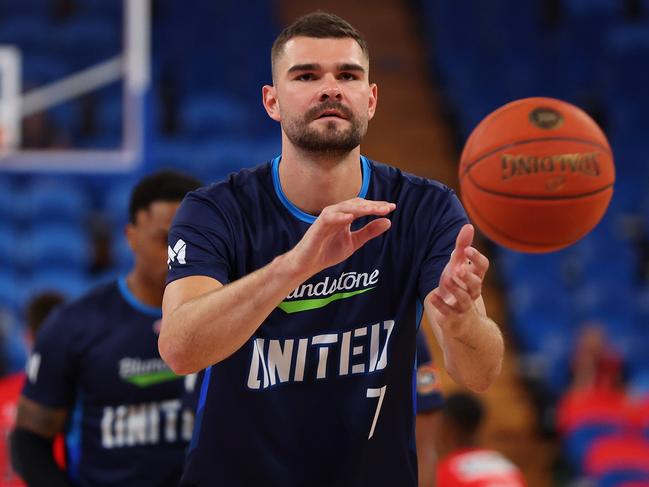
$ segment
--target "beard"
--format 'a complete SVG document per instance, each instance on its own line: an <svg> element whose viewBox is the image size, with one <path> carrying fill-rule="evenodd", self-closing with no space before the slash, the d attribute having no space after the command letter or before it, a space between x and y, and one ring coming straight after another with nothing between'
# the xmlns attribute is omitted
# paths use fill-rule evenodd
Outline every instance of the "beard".
<svg viewBox="0 0 649 487"><path fill-rule="evenodd" d="M297 147L308 152L332 156L342 156L359 146L367 131L368 120L360 120L346 107L338 103L325 103L311 109L301 118L288 120L283 126L284 131L291 142ZM338 110L346 119L346 123L335 120L329 120L318 128L310 124L319 117L324 111L329 109Z"/></svg>

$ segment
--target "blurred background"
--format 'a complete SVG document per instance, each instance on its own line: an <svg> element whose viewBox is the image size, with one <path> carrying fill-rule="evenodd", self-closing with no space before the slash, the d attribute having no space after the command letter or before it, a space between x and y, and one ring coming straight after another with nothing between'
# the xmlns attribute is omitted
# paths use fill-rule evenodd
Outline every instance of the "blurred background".
<svg viewBox="0 0 649 487"><path fill-rule="evenodd" d="M480 246L493 262L485 297L490 315L503 326L508 346L505 370L496 385L484 396L489 415L483 435L484 444L503 452L521 468L530 486L571 485L625 486L649 484L649 80L649 0L321 0L218 0L152 0L150 11L139 0L0 0L0 369L4 375L23 368L28 348L25 338L26 306L38 293L51 289L74 298L92 285L124 273L132 263L123 234L131 186L142 174L161 168L179 168L209 183L225 177L229 172L263 163L281 152L279 128L266 116L261 103L261 85L270 83L270 46L282 27L300 15L320 8L343 16L366 35L371 53L371 80L379 84L379 108L362 149L367 156L457 187L457 166L462 144L472 129L487 113L516 98L548 95L577 104L597 120L609 137L618 167L615 193L606 217L591 234L566 250L543 255L527 255L509 251L481 239ZM20 108L11 92L23 93ZM444 376L445 390L455 386Z"/></svg>

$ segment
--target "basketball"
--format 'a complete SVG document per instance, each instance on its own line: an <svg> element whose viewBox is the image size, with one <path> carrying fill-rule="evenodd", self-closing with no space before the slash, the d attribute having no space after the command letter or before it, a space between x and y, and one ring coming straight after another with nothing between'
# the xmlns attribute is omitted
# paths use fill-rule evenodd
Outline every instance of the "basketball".
<svg viewBox="0 0 649 487"><path fill-rule="evenodd" d="M536 97L518 100L504 105L484 118L471 133L462 152L459 173L462 200L471 220L488 238L505 247L521 252L538 253L550 252L571 245L592 230L604 215L612 196L615 174L612 152L606 137L594 120L578 107L557 99Z"/></svg>

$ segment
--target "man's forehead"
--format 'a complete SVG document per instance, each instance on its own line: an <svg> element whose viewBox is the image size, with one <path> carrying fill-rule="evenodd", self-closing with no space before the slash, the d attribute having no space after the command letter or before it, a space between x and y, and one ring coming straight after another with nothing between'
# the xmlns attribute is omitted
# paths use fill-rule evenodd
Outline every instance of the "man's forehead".
<svg viewBox="0 0 649 487"><path fill-rule="evenodd" d="M172 219L180 203L179 201L167 201L159 200L151 203L148 207L139 209L136 215L136 219L143 222L164 222Z"/></svg>
<svg viewBox="0 0 649 487"><path fill-rule="evenodd" d="M352 38L316 38L300 36L292 38L286 42L283 52L280 58L281 68L284 72L292 66L300 64L317 64L323 67L334 66L344 64L357 64L367 68L368 60L358 42Z"/></svg>

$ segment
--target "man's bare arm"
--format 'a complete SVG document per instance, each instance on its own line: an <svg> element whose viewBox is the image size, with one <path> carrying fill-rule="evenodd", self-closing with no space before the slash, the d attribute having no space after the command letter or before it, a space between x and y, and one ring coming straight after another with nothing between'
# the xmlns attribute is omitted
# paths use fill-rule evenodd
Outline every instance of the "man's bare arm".
<svg viewBox="0 0 649 487"><path fill-rule="evenodd" d="M42 405L23 396L20 396L17 407L16 428L22 428L37 434L47 439L52 439L63 430L67 416L67 409L53 409Z"/></svg>
<svg viewBox="0 0 649 487"><path fill-rule="evenodd" d="M426 297L424 304L428 320L443 351L445 366L450 376L458 383L476 392L484 392L495 380L501 370L504 351L504 343L502 335L496 323L488 317L481 293L482 283L489 266L488 259L471 246L474 233L473 226L465 225L458 235L455 249L441 276L439 286Z"/></svg>
<svg viewBox="0 0 649 487"><path fill-rule="evenodd" d="M21 395L18 402L18 408L15 428L10 437L11 449L11 460L13 468L25 481L31 487L71 487L66 475L56 464L52 448L53 438L62 431L67 417L67 410L49 408L27 398Z"/></svg>

